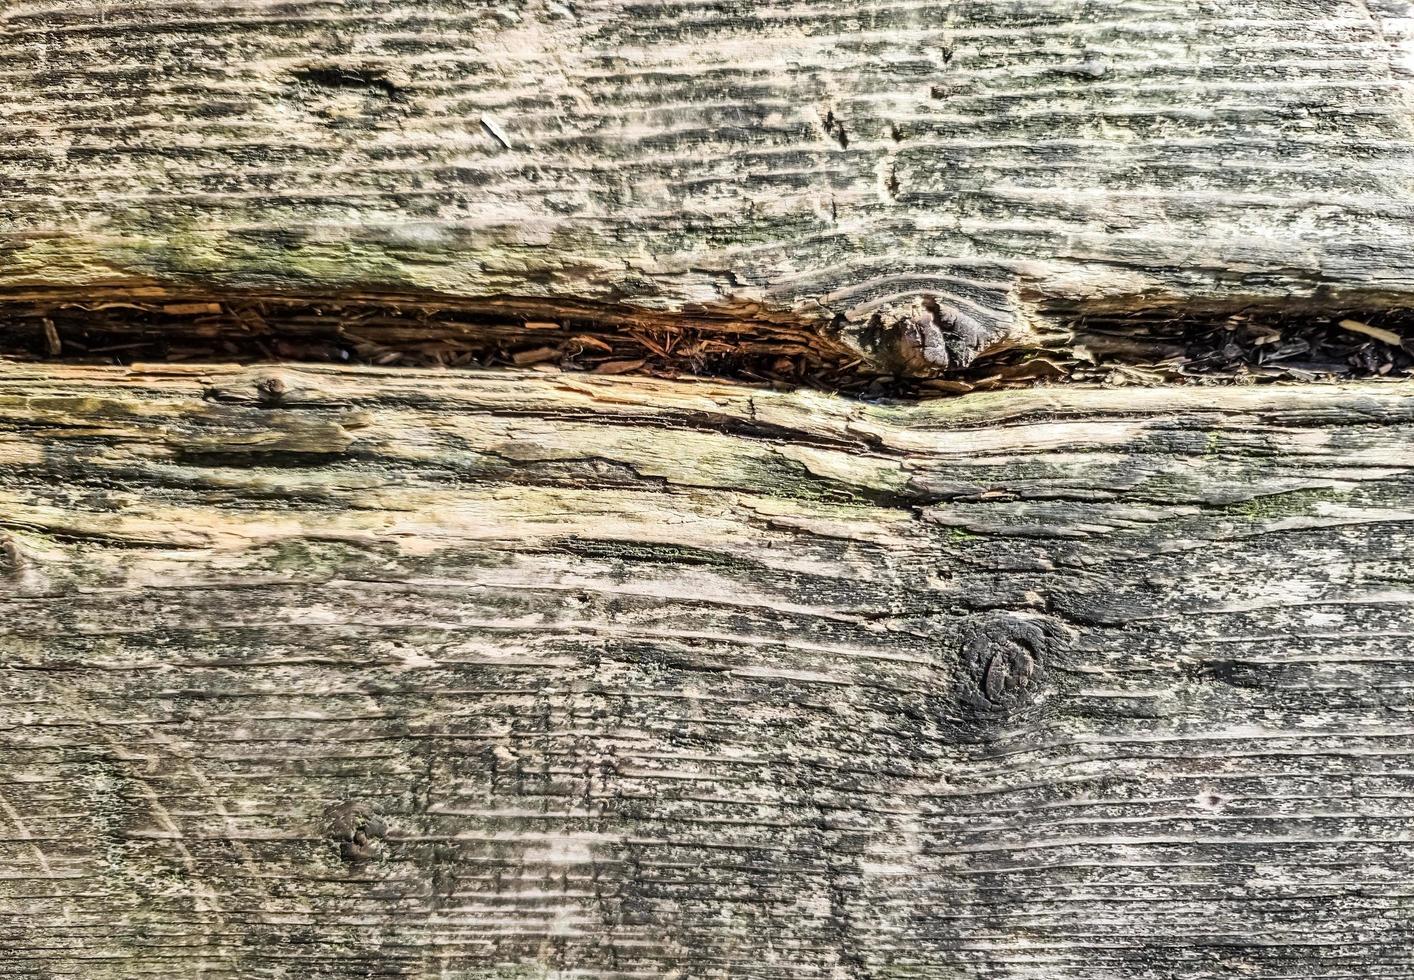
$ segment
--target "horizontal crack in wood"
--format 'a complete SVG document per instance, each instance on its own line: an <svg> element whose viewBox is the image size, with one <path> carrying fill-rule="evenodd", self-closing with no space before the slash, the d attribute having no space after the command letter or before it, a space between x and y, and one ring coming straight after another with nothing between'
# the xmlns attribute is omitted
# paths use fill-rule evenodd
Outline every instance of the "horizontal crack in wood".
<svg viewBox="0 0 1414 980"><path fill-rule="evenodd" d="M1131 385L1291 382L1414 375L1414 310L1247 309L1232 311L1154 309L1129 312L1056 311L1052 330L983 350L985 330L926 304L891 325L874 324L883 334L846 335L836 328L766 317L757 311L705 311L697 315L659 314L599 304L574 305L507 298L467 306L398 295L302 296L146 291L140 293L34 294L0 299L0 357L116 364L157 361L310 362L448 368L520 367L550 372L713 377L781 387L805 387L870 397L916 398L1066 382ZM277 405L292 397L275 390L262 393L262 403Z"/></svg>

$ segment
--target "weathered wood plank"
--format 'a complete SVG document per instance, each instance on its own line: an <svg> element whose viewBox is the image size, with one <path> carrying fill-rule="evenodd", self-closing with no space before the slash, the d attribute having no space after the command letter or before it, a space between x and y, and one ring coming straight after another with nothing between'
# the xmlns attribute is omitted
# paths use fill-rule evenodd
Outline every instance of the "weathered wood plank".
<svg viewBox="0 0 1414 980"><path fill-rule="evenodd" d="M1067 0L660 2L515 0L66 2L11 0L0 4L0 290L156 284L286 290L429 292L489 308L597 304L609 319L628 309L826 324L887 361L926 371L967 362L978 348L1044 323L1055 307L1173 304L1407 305L1411 296L1414 20L1403 0Z"/></svg>
<svg viewBox="0 0 1414 980"><path fill-rule="evenodd" d="M533 375L174 367L122 370L0 367L0 975L47 977L209 976L1167 978L1407 978L1414 864L1409 690L1414 399L1405 385L1109 391L1072 388L895 408L716 384Z"/></svg>

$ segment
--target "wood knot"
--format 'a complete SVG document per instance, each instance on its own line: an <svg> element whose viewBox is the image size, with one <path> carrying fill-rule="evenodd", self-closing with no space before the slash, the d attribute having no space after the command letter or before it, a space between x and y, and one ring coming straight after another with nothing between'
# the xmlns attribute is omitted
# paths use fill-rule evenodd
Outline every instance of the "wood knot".
<svg viewBox="0 0 1414 980"><path fill-rule="evenodd" d="M46 587L46 578L33 554L29 552L19 538L8 532L0 532L0 585L8 585L25 594L34 594L44 591Z"/></svg>
<svg viewBox="0 0 1414 980"><path fill-rule="evenodd" d="M1015 316L1008 309L985 312L980 308L964 310L959 304L946 301L945 297L929 295L892 305L877 313L860 337L865 347L894 373L909 377L931 377L969 367L980 354L1009 337L1015 325Z"/></svg>
<svg viewBox="0 0 1414 980"><path fill-rule="evenodd" d="M962 642L961 701L975 721L993 721L1025 714L1042 696L1046 680L1048 659L1062 630L1046 619L997 614L970 625Z"/></svg>
<svg viewBox="0 0 1414 980"><path fill-rule="evenodd" d="M356 863L371 860L379 855L388 832L386 822L367 804L355 801L344 801L328 808L324 815L324 834L327 839L338 844L341 858L347 862Z"/></svg>
<svg viewBox="0 0 1414 980"><path fill-rule="evenodd" d="M259 381L256 386L257 397L259 404L265 407L275 407L281 404L289 390L289 387L285 380L277 376L269 376Z"/></svg>
<svg viewBox="0 0 1414 980"><path fill-rule="evenodd" d="M0 532L0 578L8 578L17 580L22 578L26 565L25 557L18 543L13 536L7 533Z"/></svg>

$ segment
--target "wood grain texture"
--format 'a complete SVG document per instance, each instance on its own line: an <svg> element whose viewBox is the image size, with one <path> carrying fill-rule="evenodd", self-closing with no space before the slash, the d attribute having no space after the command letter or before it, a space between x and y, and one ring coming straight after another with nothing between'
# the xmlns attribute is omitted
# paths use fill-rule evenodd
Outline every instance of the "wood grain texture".
<svg viewBox="0 0 1414 980"><path fill-rule="evenodd" d="M1201 304L1409 305L1413 269L1414 10L1406 0L807 0L628 2L624 0L132 1L3 0L0 12L0 290L154 284L271 290L430 293L492 309L511 298L618 312L647 310L816 323L897 367L927 372L967 362L978 349L1044 324L1053 308Z"/></svg>
<svg viewBox="0 0 1414 980"><path fill-rule="evenodd" d="M133 369L0 367L0 977L688 977L1072 980L1410 977L1414 858L1410 643L1414 398L1406 385L1115 391L1069 388L892 407L713 384L563 376L161 366Z"/></svg>

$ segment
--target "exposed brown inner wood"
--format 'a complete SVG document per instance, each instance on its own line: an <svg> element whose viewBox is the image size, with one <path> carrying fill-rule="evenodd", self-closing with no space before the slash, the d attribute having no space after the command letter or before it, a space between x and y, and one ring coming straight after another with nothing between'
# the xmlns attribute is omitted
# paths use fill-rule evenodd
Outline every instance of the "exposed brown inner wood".
<svg viewBox="0 0 1414 980"><path fill-rule="evenodd" d="M42 292L0 300L0 354L12 358L122 364L138 361L281 361L453 368L530 367L545 371L709 377L882 396L923 397L1043 383L1097 382L1111 385L1280 382L1406 376L1414 372L1414 312L1407 310L1330 310L1314 313L1304 309L1072 311L1056 317L1057 330L1002 346L946 378L909 377L899 363L881 363L814 325L761 316L649 314L627 307L514 300L456 304L423 296L337 295L290 296L229 292L152 290L85 294Z"/></svg>

